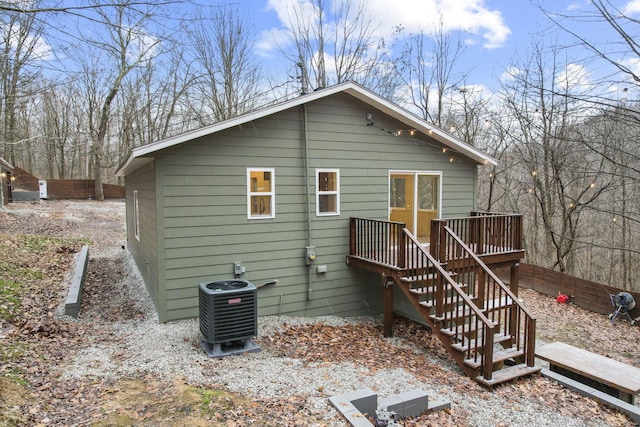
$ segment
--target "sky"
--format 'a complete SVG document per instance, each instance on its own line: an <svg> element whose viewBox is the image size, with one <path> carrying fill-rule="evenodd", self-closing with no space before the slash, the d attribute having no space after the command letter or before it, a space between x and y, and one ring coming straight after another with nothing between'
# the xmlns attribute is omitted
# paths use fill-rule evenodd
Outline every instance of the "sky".
<svg viewBox="0 0 640 427"><path fill-rule="evenodd" d="M574 13L587 5L590 0L364 0L373 22L377 22L378 34L388 39L396 26L401 25L409 32L423 31L433 27L436 20L442 17L445 31L464 30L464 50L462 67L470 72L466 84L496 88L506 69L518 59L523 59L532 49L533 43L537 41L548 43L569 43L569 36L552 25L550 21L534 2L539 3L550 11L561 13ZM236 0L239 9L247 14L254 26L258 37L257 51L268 68L277 70L278 63L282 64L282 57L278 52L279 46L286 44L286 24L290 0ZM635 17L640 18L640 0L610 0L616 6ZM606 39L605 32L593 31L596 27L592 23L581 29L589 35ZM573 67L572 72L587 73L585 69ZM325 0L330 6L335 0Z"/></svg>

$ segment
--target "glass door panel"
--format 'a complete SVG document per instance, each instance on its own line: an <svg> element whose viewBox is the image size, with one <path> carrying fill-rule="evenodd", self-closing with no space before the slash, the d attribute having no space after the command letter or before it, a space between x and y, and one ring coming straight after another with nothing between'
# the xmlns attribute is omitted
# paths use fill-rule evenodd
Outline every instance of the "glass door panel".
<svg viewBox="0 0 640 427"><path fill-rule="evenodd" d="M439 193L440 183L439 175L417 174L418 186L418 192L417 231L416 236L420 242L429 243L431 227L431 219L439 219L439 203L440 197Z"/></svg>
<svg viewBox="0 0 640 427"><path fill-rule="evenodd" d="M389 221L405 223L409 230L413 233L414 221L414 176L411 174L390 174L389 215Z"/></svg>

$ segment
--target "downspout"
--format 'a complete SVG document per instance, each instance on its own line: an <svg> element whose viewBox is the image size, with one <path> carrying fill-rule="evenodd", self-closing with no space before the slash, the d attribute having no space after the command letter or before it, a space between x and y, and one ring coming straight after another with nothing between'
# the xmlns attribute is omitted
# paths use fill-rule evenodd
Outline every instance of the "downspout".
<svg viewBox="0 0 640 427"><path fill-rule="evenodd" d="M310 302L312 299L312 276L313 260L310 260L308 250L312 246L311 227L311 203L309 197L310 192L309 173L308 127L307 113L306 104L302 103L303 121L303 139L304 161L304 179L305 183L306 211L307 248L305 251L305 263L307 267L307 298Z"/></svg>

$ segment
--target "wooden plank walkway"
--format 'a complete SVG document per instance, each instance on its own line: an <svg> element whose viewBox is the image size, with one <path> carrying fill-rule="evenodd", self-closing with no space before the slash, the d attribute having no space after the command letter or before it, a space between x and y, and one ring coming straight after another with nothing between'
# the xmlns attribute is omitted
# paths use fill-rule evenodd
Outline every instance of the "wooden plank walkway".
<svg viewBox="0 0 640 427"><path fill-rule="evenodd" d="M569 377L589 385L589 380L617 391L620 399L631 404L635 404L636 397L640 391L640 369L635 367L595 353L560 342L555 342L538 347L535 353L536 357L549 362L551 371L563 374L569 373ZM602 390L610 394L608 390Z"/></svg>

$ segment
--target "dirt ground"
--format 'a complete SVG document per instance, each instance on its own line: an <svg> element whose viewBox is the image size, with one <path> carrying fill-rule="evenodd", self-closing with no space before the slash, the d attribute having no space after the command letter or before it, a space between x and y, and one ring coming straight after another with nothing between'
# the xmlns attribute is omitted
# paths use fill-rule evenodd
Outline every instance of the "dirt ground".
<svg viewBox="0 0 640 427"><path fill-rule="evenodd" d="M65 283L76 254L84 243L90 245L90 253L104 255L123 250L125 244L124 205L123 201L48 201L44 202L9 204L7 210L0 210L0 426L36 425L151 426L215 425L230 426L259 425L265 426L304 425L304 421L296 418L296 401L256 401L224 390L198 387L177 376L168 382L145 374L106 383L80 378L72 379L51 375L50 367L64 363L67 358L95 340L113 339L99 325L115 320L136 318L143 315L135 304L108 304L110 285L129 271L120 259L91 255L82 310L91 310L96 321L75 323L61 319L57 311L66 294ZM591 313L569 304L558 304L555 299L522 289L520 295L537 319L537 338L539 343L561 341L593 351L636 366L640 366L640 329L619 321L612 325L606 316ZM566 411L584 416L585 411L611 425L625 426L630 422L626 417L567 391L543 378L537 377L517 385L518 392L534 399L544 398L552 411ZM302 349L305 339L324 340L335 349L330 361L352 360L361 363L373 363L370 348L384 348L379 329L364 330L366 348L351 344L348 350L333 346L338 332L334 330L330 334L290 333L260 344L264 347ZM430 349L447 359L446 353L431 336L414 333L417 325L398 320L394 333L414 344ZM413 425L465 425L464 418L457 418L454 412L415 421ZM507 399L514 388L507 387L494 391ZM487 393L463 381L470 394ZM299 357L316 357L312 354L295 354ZM345 328L345 340L353 332ZM313 420L313 425L323 425L321 420Z"/></svg>

